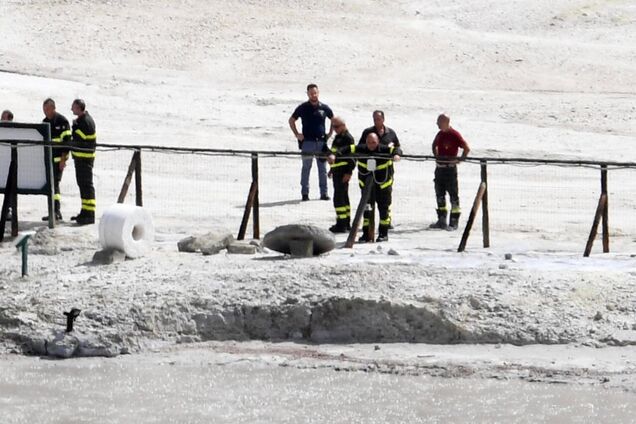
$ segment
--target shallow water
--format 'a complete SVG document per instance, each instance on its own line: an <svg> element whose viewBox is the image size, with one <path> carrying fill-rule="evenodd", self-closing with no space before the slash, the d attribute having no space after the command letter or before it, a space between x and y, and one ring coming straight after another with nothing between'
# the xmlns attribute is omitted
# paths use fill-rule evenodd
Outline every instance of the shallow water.
<svg viewBox="0 0 636 424"><path fill-rule="evenodd" d="M319 423L508 422L634 422L636 415L636 395L618 390L586 385L545 384L481 379L441 378L357 372L340 372L330 368L301 369L277 366L257 360L200 356L148 354L109 359L89 358L63 361L7 356L0 361L0 409L2 423L53 423L86 422L113 423L129 422L148 423Z"/></svg>

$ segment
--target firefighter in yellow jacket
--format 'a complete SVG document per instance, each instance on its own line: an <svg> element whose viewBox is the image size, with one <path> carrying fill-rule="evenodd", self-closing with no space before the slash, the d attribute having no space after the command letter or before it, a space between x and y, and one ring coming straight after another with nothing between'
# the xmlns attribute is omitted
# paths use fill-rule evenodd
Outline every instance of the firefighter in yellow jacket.
<svg viewBox="0 0 636 424"><path fill-rule="evenodd" d="M81 210L78 215L71 217L71 220L75 220L78 225L86 225L95 223L95 212L96 208L95 191L93 183L93 167L95 158L96 142L96 131L95 124L93 119L86 110L85 102L81 99L75 99L72 104L72 111L76 118L73 122L72 127L72 155L74 160L76 176L76 181L80 190L81 202Z"/></svg>
<svg viewBox="0 0 636 424"><path fill-rule="evenodd" d="M399 161L403 151L398 147L387 145L381 145L378 135L374 133L367 134L365 145L352 145L340 149L329 157L329 162L333 163L338 155L344 156L352 154L357 156L359 182L361 190L365 189L365 182L370 175L372 176L373 191L364 212L363 233L358 242L370 242L367 235L371 216L372 202L376 202L378 208L380 221L379 221L377 242L388 241L388 233L391 221L390 214L390 209L392 201L392 191L393 179L392 166L394 161Z"/></svg>
<svg viewBox="0 0 636 424"><path fill-rule="evenodd" d="M336 224L329 228L332 233L346 233L351 229L350 222L351 210L348 192L349 182L355 167L356 160L349 158L340 158L337 162L331 163L330 170L328 175L333 179L334 192L333 201L336 214ZM354 140L347 128L345 121L339 117L334 117L331 122L336 135L333 141L330 151L335 154L340 149L354 144Z"/></svg>
<svg viewBox="0 0 636 424"><path fill-rule="evenodd" d="M71 130L68 120L62 115L56 111L56 104L53 99L47 98L43 103L43 112L45 116L43 122L50 124L51 140L54 144L52 149L53 163L54 189L54 213L56 221L62 221L60 184L65 167L69 152L69 147L71 140ZM48 215L42 217L43 222L49 219Z"/></svg>

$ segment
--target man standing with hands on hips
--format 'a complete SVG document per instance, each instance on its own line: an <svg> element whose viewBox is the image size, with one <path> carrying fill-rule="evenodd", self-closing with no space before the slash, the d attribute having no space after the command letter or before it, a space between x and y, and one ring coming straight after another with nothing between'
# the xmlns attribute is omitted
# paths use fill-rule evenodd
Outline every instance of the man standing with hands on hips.
<svg viewBox="0 0 636 424"><path fill-rule="evenodd" d="M303 152L301 179L301 189L302 201L309 201L309 177L313 161L313 155L323 153L326 149L326 142L333 132L331 121L333 113L329 106L319 101L319 90L316 84L307 85L307 93L308 101L301 104L294 110L288 121L291 129L298 142L299 148ZM315 157L318 170L320 193L320 200L329 200L327 180L326 159ZM297 118L301 118L302 132L298 131L296 124ZM330 128L326 133L325 122L326 118L330 118Z"/></svg>
<svg viewBox="0 0 636 424"><path fill-rule="evenodd" d="M465 160L471 150L468 144L463 138L460 133L450 126L450 118L444 114L440 114L437 119L437 125L439 130L432 144L432 148L433 154L436 158L436 165L434 182L436 196L438 221L430 225L430 228L440 229L457 230L459 219L461 213L458 192L457 165L459 161ZM446 191L450 195L451 207L450 220L447 225L448 210L446 204ZM460 147L462 150L462 154L460 158L456 158Z"/></svg>

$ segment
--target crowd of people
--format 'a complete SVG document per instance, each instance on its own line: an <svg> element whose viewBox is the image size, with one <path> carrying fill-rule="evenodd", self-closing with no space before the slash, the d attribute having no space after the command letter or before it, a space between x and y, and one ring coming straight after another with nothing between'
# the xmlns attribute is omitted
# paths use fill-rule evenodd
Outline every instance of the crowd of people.
<svg viewBox="0 0 636 424"><path fill-rule="evenodd" d="M335 233L349 232L351 228L351 208L347 187L357 165L359 185L362 191L371 183L369 202L365 205L362 232L359 242L371 242L369 227L373 219L371 214L376 204L379 213L378 236L376 242L387 241L391 223L392 188L394 183L394 162L399 162L402 151L396 132L385 125L385 114L381 109L372 112L373 125L363 131L357 145L349 131L343 118L335 115L330 107L319 100L319 90L317 84L308 84L307 89L308 100L300 104L291 115L288 122L303 155L301 177L301 201L309 201L310 173L314 159L317 165L321 200L330 200L327 184L328 177L332 177L334 190L333 202L336 215L336 223L329 230ZM440 114L437 119L438 132L432 143L432 152L436 159L436 165L434 182L437 208L437 221L429 226L433 229L457 230L461 212L458 191L457 164L466 158L471 149L459 132L451 127L449 115ZM450 199L450 220L446 200L447 193ZM303 129L298 130L296 123L300 118ZM335 136L330 147L327 143L335 132ZM330 163L330 171L326 171L326 162ZM326 119L331 121L327 131ZM458 158L459 148L463 153Z"/></svg>
<svg viewBox="0 0 636 424"><path fill-rule="evenodd" d="M306 91L308 100L297 106L288 121L302 154L301 187L301 201L309 201L310 175L314 160L317 166L321 200L329 201L328 178L333 180L333 202L337 222L329 230L335 233L345 233L351 230L351 206L349 196L349 183L356 168L358 172L358 185L363 192L370 185L369 200L365 207L360 242L372 241L370 227L375 218L372 214L376 204L379 214L377 242L387 241L392 224L391 219L392 190L395 172L394 163L399 161L402 151L399 139L395 131L385 125L385 113L381 110L372 111L373 125L364 129L357 143L349 130L343 117L335 115L330 107L319 100L319 87L315 84L309 84ZM81 202L81 211L70 219L80 225L94 224L96 205L93 173L96 145L96 131L95 124L82 99L72 101L71 110L75 117L71 126L65 117L56 110L56 102L48 97L43 103L44 122L50 125L53 158L54 218L62 222L60 184L69 154L74 160L76 180L80 192ZM459 132L451 127L449 115L440 114L437 119L438 132L432 143L432 152L436 159L434 182L437 208L437 221L429 226L434 229L457 230L461 210L458 192L457 165L470 153L470 147ZM13 121L13 113L5 109L1 115L1 121ZM450 219L446 199L447 193L450 199ZM301 119L302 127L300 131L295 123ZM331 122L327 130L326 123L327 118ZM458 158L459 148L463 153ZM327 172L327 163L331 166Z"/></svg>
<svg viewBox="0 0 636 424"><path fill-rule="evenodd" d="M54 215L55 220L62 221L60 184L69 155L73 157L77 184L79 188L81 200L80 212L76 215L71 217L71 221L76 221L78 225L89 225L95 222L96 201L93 180L93 167L96 154L96 127L93 119L86 109L86 105L83 99L76 99L72 102L71 110L75 117L71 126L67 119L56 110L56 104L53 99L48 98L43 101L42 109L44 114L43 123L49 123L53 157ZM10 110L3 110L0 121L13 121L14 115ZM46 221L50 218L47 214L42 219Z"/></svg>

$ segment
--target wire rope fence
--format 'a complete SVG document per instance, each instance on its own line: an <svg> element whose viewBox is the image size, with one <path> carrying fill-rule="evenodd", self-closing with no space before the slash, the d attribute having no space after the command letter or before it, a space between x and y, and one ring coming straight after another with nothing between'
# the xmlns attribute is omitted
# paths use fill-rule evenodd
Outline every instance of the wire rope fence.
<svg viewBox="0 0 636 424"><path fill-rule="evenodd" d="M98 147L94 171L94 180L97 196L97 213L119 200L135 204L134 187L120 200L122 186L134 152L141 160L143 205L152 216L158 232L186 234L211 228L227 228L236 233L244 217L256 162L258 180L255 201L257 208L253 210L250 219L256 214L261 236L277 226L292 223L305 223L327 228L336 221L332 202L319 200L318 180L315 160L310 177L311 201L301 202L300 185L301 154L297 152L251 151L151 146L103 145ZM487 205L491 245L502 239L522 243L539 250L581 250L588 238L602 190L601 171L607 168L608 234L623 250L633 243L636 225L633 215L636 204L636 163L521 158L473 157L458 165L462 217L459 229L464 228L473 201L482 180L485 166L487 175ZM433 156L405 155L395 165L392 212L395 237L427 237L429 224L436 220L436 207L433 177L436 164ZM79 195L70 159L61 184L63 213L70 216L79 210ZM44 200L21 200L21 220L35 220L44 210ZM356 171L349 186L352 209L356 207L360 198ZM472 248L481 247L481 237L473 235L467 244ZM483 225L482 214L477 213L472 233Z"/></svg>

